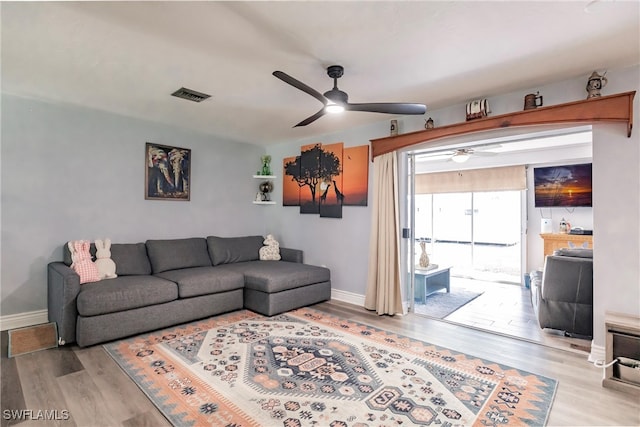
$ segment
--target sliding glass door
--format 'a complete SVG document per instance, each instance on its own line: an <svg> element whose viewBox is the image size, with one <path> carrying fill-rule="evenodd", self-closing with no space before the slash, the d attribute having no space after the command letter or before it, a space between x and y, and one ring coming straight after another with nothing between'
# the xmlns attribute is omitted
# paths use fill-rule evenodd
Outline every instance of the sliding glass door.
<svg viewBox="0 0 640 427"><path fill-rule="evenodd" d="M422 176L421 182L408 178L415 184L406 186L413 191L408 196L408 217L412 233L404 233L408 239L408 258L407 263L412 312L418 304L424 304L429 294L455 291L456 283L466 280L465 285L473 284L473 280L520 284L522 279L523 204L525 200L523 189L505 189L481 191L476 181L474 191L437 191L446 187L437 181L436 191L429 192L434 186ZM445 275L449 285L444 284Z"/></svg>
<svg viewBox="0 0 640 427"><path fill-rule="evenodd" d="M436 194L419 194L415 196L415 242L414 261L419 267L421 252L421 243L425 243L427 255L431 263L439 262L444 265L450 265L453 273L458 276L492 280L491 273L502 281L520 282L521 196L519 191L500 191L494 192L452 193Z"/></svg>

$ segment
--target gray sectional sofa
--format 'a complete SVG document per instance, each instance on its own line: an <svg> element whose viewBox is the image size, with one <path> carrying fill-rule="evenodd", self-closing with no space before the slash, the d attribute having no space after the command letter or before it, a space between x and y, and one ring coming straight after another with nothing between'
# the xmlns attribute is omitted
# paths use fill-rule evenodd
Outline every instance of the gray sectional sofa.
<svg viewBox="0 0 640 427"><path fill-rule="evenodd" d="M329 299L331 292L330 271L326 268L304 264L302 250L280 248L281 261L259 261L259 252L264 240L262 236L253 236L229 238L210 236L206 238L149 240L145 243L115 244L111 245L111 257L116 264L116 278L81 284L79 277L71 267L71 254L65 244L63 262L53 262L48 265L48 302L49 320L57 323L60 344L76 342L83 347L244 308L269 316ZM95 254L94 245L90 250Z"/></svg>

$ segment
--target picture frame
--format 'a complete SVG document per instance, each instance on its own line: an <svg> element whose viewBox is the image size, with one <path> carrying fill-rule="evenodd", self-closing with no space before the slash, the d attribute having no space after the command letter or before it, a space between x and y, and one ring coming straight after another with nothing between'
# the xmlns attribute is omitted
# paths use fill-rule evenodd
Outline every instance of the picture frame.
<svg viewBox="0 0 640 427"><path fill-rule="evenodd" d="M145 200L164 200L189 201L191 184L190 178L191 164L191 149L157 144L147 142L145 146Z"/></svg>
<svg viewBox="0 0 640 427"><path fill-rule="evenodd" d="M592 163L586 163L582 164L576 164L542 167L533 168L534 182L534 206L537 208L545 208L560 207L564 208L587 207L592 207Z"/></svg>

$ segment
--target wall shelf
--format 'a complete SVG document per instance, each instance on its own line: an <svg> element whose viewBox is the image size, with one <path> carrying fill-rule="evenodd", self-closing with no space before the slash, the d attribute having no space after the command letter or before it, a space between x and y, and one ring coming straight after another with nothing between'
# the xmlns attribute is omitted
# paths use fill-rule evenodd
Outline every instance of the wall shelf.
<svg viewBox="0 0 640 427"><path fill-rule="evenodd" d="M269 192L259 192L256 196L256 200L261 193L262 195L263 201L254 200L252 204L261 205L275 205L276 203L275 201L269 200ZM252 176L254 177L252 178L270 182L278 177L274 175L256 175L258 174Z"/></svg>
<svg viewBox="0 0 640 427"><path fill-rule="evenodd" d="M633 101L636 91L623 93L533 109L520 111L494 116L403 134L371 140L372 154L372 159L377 156L403 148L443 138L510 127L563 124L579 124L603 122L615 122L627 124L627 137L631 136L633 120Z"/></svg>

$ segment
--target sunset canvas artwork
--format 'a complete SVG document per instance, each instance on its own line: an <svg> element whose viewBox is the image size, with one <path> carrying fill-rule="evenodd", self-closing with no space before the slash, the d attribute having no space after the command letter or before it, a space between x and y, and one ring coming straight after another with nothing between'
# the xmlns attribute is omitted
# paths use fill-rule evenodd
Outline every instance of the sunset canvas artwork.
<svg viewBox="0 0 640 427"><path fill-rule="evenodd" d="M296 156L291 157L287 157L283 159L283 206L300 206L300 188L297 182L291 177L286 175L286 165L295 162Z"/></svg>
<svg viewBox="0 0 640 427"><path fill-rule="evenodd" d="M343 182L344 206L367 206L368 202L368 183L369 177L368 173L369 167L369 145L361 145L363 146L349 147L344 149L343 160Z"/></svg>
<svg viewBox="0 0 640 427"><path fill-rule="evenodd" d="M367 206L368 202L369 158L369 146L344 147L342 142L330 144L315 143L302 146L300 155L283 158L283 206L300 206L300 213L316 213L323 217L342 218L342 206Z"/></svg>
<svg viewBox="0 0 640 427"><path fill-rule="evenodd" d="M582 164L534 168L534 185L535 207L588 207L592 206L592 164Z"/></svg>

